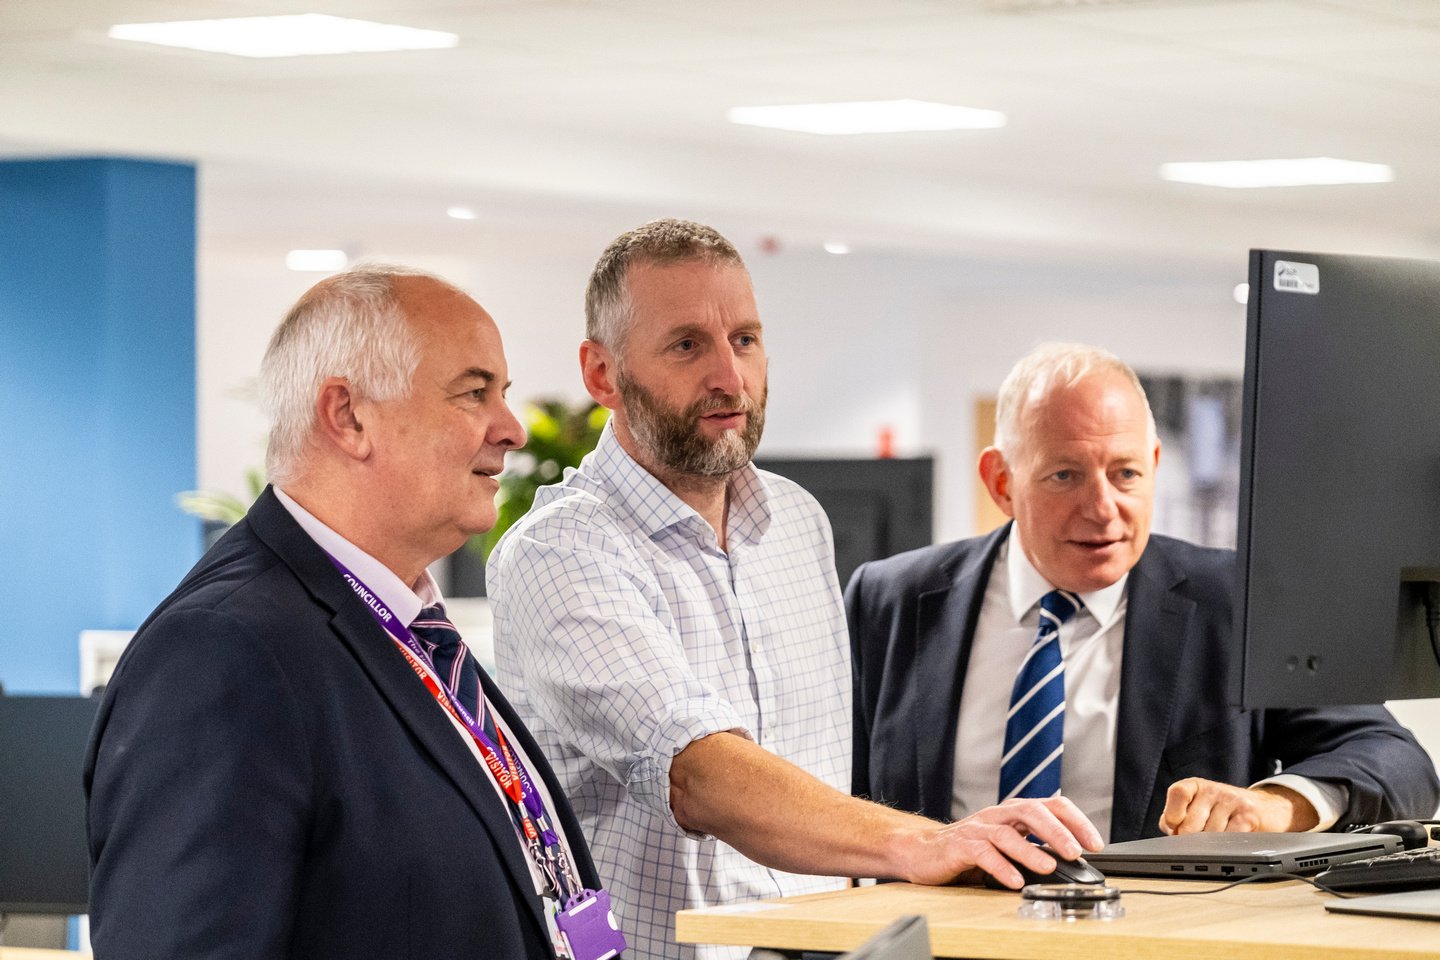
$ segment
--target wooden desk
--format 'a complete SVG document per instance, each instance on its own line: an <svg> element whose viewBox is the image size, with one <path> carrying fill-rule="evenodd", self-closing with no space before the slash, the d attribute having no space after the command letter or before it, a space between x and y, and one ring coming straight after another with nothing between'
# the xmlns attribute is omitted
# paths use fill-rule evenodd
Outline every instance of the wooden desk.
<svg viewBox="0 0 1440 960"><path fill-rule="evenodd" d="M755 946L786 950L842 951L852 949L902 915L921 914L928 918L933 953L938 957L1086 960L1216 960L1223 957L1239 960L1410 960L1440 957L1440 922L1327 914L1322 905L1327 896L1298 881L1255 883L1219 893L1195 897L1122 896L1126 917L1111 921L1038 921L1018 918L1019 894L968 887L931 888L898 883L726 907L682 911L676 916L679 942ZM1111 884L1122 889L1204 889L1206 884L1163 880L1115 879Z"/></svg>

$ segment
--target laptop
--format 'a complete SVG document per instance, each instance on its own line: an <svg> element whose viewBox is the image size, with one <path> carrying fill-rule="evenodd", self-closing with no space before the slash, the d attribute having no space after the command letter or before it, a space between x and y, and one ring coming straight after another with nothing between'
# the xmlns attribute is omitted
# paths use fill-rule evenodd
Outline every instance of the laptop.
<svg viewBox="0 0 1440 960"><path fill-rule="evenodd" d="M1440 921L1440 889L1428 889L1386 894L1325 902L1325 910L1336 913L1371 915Z"/></svg>
<svg viewBox="0 0 1440 960"><path fill-rule="evenodd" d="M1193 833L1109 844L1099 852L1084 854L1087 861L1108 875L1215 879L1277 873L1310 873L1324 869L1333 864L1391 853L1401 849L1400 837L1382 834L1321 833Z"/></svg>

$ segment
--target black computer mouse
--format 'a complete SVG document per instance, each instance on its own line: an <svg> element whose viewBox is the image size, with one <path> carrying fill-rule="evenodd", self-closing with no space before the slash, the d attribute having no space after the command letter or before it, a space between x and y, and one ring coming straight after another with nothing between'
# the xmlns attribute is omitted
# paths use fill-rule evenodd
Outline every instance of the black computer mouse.
<svg viewBox="0 0 1440 960"><path fill-rule="evenodd" d="M1040 883L1047 884L1070 883L1092 885L1104 884L1106 879L1102 873L1082 858L1067 860L1060 857L1047 847L1041 848L1055 859L1057 865L1054 871L1047 873L1040 873L1012 859L1011 863L1021 874L1025 885ZM994 888L1008 889L994 877L987 874L985 880L986 885Z"/></svg>
<svg viewBox="0 0 1440 960"><path fill-rule="evenodd" d="M1407 850L1427 846L1431 839L1431 832L1424 822L1410 820L1390 821L1353 829L1349 832L1369 834L1387 834L1401 838L1403 849Z"/></svg>

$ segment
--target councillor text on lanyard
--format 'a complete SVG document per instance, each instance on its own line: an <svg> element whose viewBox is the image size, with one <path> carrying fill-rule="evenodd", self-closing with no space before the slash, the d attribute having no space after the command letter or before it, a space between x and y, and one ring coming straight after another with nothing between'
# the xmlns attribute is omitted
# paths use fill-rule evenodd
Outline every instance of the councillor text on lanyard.
<svg viewBox="0 0 1440 960"><path fill-rule="evenodd" d="M560 905L572 901L585 891L551 823L538 790L526 769L518 762L497 723L495 741L491 738L445 683L441 682L430 657L411 630L387 609L360 579L335 558L329 557L348 584L365 603L376 620L392 637L409 664L441 706L464 727L474 741L487 768L509 801L509 812L523 836L531 857L557 895ZM482 689L478 706L482 716L487 708Z"/></svg>

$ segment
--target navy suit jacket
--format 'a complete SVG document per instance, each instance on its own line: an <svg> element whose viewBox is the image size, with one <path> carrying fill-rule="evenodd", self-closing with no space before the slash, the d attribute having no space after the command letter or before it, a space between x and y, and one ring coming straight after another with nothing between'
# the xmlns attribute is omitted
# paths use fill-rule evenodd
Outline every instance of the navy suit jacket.
<svg viewBox="0 0 1440 960"><path fill-rule="evenodd" d="M1110 839L1114 842L1156 836L1168 786L1185 777L1198 777L1246 786L1281 770L1318 780L1343 783L1350 791L1340 825L1431 815L1440 799L1434 766L1416 740L1380 706L1242 711L1228 702L1241 657L1233 635L1234 553L1154 535L1128 579ZM950 820L955 736L968 656L990 571L1009 525L987 536L925 548L864 565L854 573L845 594L855 664L853 792L941 820Z"/></svg>
<svg viewBox="0 0 1440 960"><path fill-rule="evenodd" d="M248 515L221 539L143 625L121 658L101 705L85 771L92 866L92 936L97 960L232 958L320 960L552 957L544 917L514 826L485 771L377 622L318 547L267 489ZM539 749L483 670L484 690L547 785L586 885L598 882L580 827Z"/></svg>

